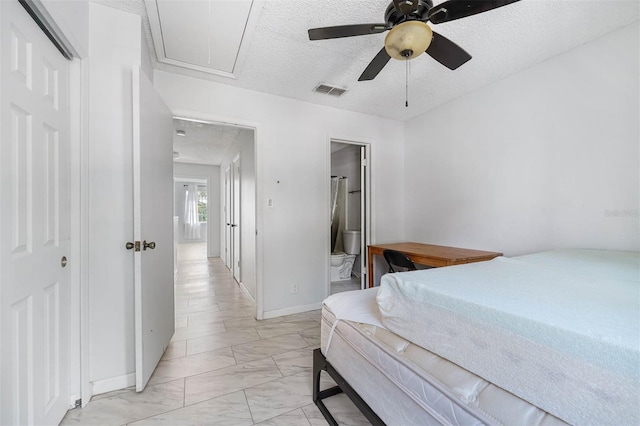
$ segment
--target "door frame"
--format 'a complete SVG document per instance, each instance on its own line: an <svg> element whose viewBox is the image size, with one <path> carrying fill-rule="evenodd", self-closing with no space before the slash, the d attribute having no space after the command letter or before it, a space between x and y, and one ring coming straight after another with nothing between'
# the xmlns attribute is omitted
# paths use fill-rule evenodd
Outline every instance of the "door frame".
<svg viewBox="0 0 640 426"><path fill-rule="evenodd" d="M255 215L256 221L255 225L256 229L255 242L255 271L256 293L255 301L256 307L255 317L259 320L264 319L263 258L263 239L262 235L263 225L263 206L261 202L263 189L262 185L263 179L263 171L262 162L263 154L261 141L263 132L261 123L253 121L224 116L203 112L182 109L180 108L172 108L175 118L201 122L211 124L218 124L235 126L248 128L253 130L254 134L254 142L255 192ZM223 224L224 212L221 211L221 236L224 235ZM225 170L221 167L221 175L220 184L224 186L224 174ZM221 205L225 204L224 195L224 187L221 187ZM224 244L225 239L221 237L221 245ZM224 247L221 247L221 257L223 254Z"/></svg>
<svg viewBox="0 0 640 426"><path fill-rule="evenodd" d="M361 210L361 222L364 226L365 231L361 235L361 271L362 275L361 282L361 289L364 289L363 284L367 282L369 268L366 251L368 245L372 243L374 236L374 220L372 206L372 181L373 177L372 166L372 143L364 141L359 141L349 138L327 137L327 154L325 205L325 212L326 216L325 223L325 262L326 268L325 291L325 298L331 294L330 268L331 254L331 232L330 228L331 216L330 208L331 188L331 167L332 157L331 147L332 143L338 143L357 146L365 148L366 161L367 161L364 178L366 183L365 188L361 188L362 194L365 198L365 210L364 215Z"/></svg>

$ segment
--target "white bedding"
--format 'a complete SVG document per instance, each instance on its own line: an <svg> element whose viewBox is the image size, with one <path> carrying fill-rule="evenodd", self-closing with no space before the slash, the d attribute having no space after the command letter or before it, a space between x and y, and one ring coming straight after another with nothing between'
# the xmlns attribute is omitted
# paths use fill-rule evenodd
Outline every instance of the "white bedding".
<svg viewBox="0 0 640 426"><path fill-rule="evenodd" d="M388 274L383 277L377 298L384 326L395 333L446 358L570 423L579 424L640 424L640 302L638 254L588 251L556 251L510 259L502 257L485 262L408 273Z"/></svg>

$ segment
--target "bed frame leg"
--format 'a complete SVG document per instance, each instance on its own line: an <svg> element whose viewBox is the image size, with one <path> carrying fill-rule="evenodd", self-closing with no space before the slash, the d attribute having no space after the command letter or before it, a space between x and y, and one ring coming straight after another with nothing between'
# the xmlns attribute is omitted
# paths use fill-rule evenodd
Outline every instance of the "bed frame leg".
<svg viewBox="0 0 640 426"><path fill-rule="evenodd" d="M338 426L337 422L328 410L322 401L322 399L335 395L342 392L339 386L337 386L321 391L320 390L320 378L322 370L327 371L327 363L326 359L319 348L313 351L313 401L319 409L327 421L332 426Z"/></svg>
<svg viewBox="0 0 640 426"><path fill-rule="evenodd" d="M338 426L337 422L322 401L322 399L344 392L362 413L371 423L374 426L385 426L385 424L357 393L333 367L326 359L319 348L314 350L313 355L313 400L327 421L332 426ZM323 370L327 372L338 385L328 389L320 391L320 375Z"/></svg>

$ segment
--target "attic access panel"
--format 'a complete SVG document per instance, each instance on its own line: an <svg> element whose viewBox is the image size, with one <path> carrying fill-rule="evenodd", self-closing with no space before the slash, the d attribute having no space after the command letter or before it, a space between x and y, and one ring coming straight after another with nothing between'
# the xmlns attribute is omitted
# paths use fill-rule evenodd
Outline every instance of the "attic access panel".
<svg viewBox="0 0 640 426"><path fill-rule="evenodd" d="M192 69L203 72L234 78L242 58L248 39L253 32L261 2L252 0L145 0L155 49L159 62Z"/></svg>

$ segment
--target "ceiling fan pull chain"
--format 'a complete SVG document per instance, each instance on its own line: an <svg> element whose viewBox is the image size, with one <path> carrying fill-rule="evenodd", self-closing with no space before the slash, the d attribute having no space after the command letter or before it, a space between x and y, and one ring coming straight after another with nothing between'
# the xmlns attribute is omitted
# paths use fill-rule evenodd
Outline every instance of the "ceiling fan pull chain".
<svg viewBox="0 0 640 426"><path fill-rule="evenodd" d="M406 70L405 89L405 107L408 107L408 73L409 61L407 60L405 61L406 65Z"/></svg>

